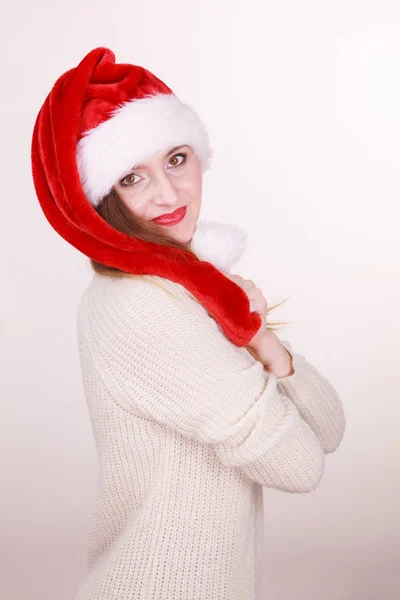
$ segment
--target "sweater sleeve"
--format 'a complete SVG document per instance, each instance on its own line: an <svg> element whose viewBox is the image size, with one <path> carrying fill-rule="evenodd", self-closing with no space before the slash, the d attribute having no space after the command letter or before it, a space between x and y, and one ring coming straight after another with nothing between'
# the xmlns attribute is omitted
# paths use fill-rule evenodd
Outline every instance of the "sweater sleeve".
<svg viewBox="0 0 400 600"><path fill-rule="evenodd" d="M282 344L291 355L294 373L286 377L278 378L277 387L279 392L290 398L297 407L302 417L309 425L317 436L325 454L334 452L342 440L344 434L346 422L342 404L337 392L330 382L301 354L293 351L291 344L286 340L280 340Z"/></svg>
<svg viewBox="0 0 400 600"><path fill-rule="evenodd" d="M201 443L212 445L218 457L225 466L241 470L246 476L262 485L289 492L308 492L316 488L322 478L325 457L319 439L290 398L278 390L276 377L270 373L245 349L232 344L203 306L181 290L180 284L175 284L176 294L146 279L111 284L106 295L88 294L82 299L78 315L78 337L81 349L86 348L95 363L97 372L119 406L133 415L153 420Z"/></svg>

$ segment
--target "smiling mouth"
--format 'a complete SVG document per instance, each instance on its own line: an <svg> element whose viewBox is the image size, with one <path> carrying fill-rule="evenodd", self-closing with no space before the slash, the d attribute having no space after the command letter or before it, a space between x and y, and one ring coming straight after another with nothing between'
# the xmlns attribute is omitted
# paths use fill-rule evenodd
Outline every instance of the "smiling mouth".
<svg viewBox="0 0 400 600"><path fill-rule="evenodd" d="M180 222L184 217L186 213L186 206L185 206L178 209L171 213L167 214L161 215L153 220L153 222L166 225L174 225Z"/></svg>

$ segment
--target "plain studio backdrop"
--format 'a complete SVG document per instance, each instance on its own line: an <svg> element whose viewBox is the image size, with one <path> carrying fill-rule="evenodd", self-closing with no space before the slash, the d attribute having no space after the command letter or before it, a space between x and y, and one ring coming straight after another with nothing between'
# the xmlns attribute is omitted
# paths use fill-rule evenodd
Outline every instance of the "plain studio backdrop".
<svg viewBox="0 0 400 600"><path fill-rule="evenodd" d="M47 223L34 192L30 167L31 132L38 110L56 79L98 45L112 48L118 61L143 65L165 81L181 99L193 105L208 127L214 153L212 169L205 175L201 217L239 224L247 230L250 247L233 271L256 281L271 304L290 297L270 318L291 322L278 334L304 355L334 384L344 405L347 427L341 447L327 458L321 485L310 494L291 494L265 488L265 563L262 598L269 600L394 600L400 597L399 367L400 307L399 281L400 163L400 9L397 0L238 1L234 0L111 2L72 0L61 2L42 1L8 4L2 35L2 185L1 242L2 246L0 463L1 467L1 598L5 600L72 600L85 566L86 540L97 478L97 456L81 380L75 325L78 301L91 276L88 259L62 239Z"/></svg>

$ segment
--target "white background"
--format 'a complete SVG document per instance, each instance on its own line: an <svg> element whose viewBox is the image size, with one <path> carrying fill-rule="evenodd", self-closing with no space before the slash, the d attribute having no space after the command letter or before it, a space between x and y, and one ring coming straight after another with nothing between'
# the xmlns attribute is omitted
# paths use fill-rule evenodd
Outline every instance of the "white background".
<svg viewBox="0 0 400 600"><path fill-rule="evenodd" d="M246 228L251 246L234 271L257 282L271 304L289 297L285 304L272 313L271 319L291 322L280 334L317 366L338 390L345 408L347 427L341 447L327 458L323 481L312 494L289 494L265 488L265 568L262 597L271 600L394 600L400 596L399 377L399 359L400 87L400 5L394 0L277 1L231 0L117 2L84 1L9 3L3 16L1 88L2 174L1 213L1 404L0 425L1 597L8 600L71 600L85 567L86 539L97 476L97 456L81 382L75 323L78 301L91 276L88 259L63 240L47 223L35 195L30 170L30 143L34 119L51 87L60 74L76 65L95 46L107 46L115 52L117 61L142 65L164 80L182 100L192 104L206 123L214 151L214 164L204 179L202 217L239 224Z"/></svg>

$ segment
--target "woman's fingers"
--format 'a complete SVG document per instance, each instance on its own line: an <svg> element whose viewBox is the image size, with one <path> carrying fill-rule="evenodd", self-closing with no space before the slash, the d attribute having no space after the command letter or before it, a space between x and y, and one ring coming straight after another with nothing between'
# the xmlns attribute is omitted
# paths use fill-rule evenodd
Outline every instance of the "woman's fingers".
<svg viewBox="0 0 400 600"><path fill-rule="evenodd" d="M267 309L267 302L260 290L255 289L250 291L249 295L250 305L250 312L254 311L260 314L264 314Z"/></svg>
<svg viewBox="0 0 400 600"><path fill-rule="evenodd" d="M236 274L231 274L227 276L240 286L246 293L249 299L250 305L250 312L256 312L262 315L266 312L268 304L263 294L261 289L256 286L254 281L249 279L245 279L240 276Z"/></svg>
<svg viewBox="0 0 400 600"><path fill-rule="evenodd" d="M242 277L236 274L228 274L227 276L243 289L247 295L249 300L250 312L255 312L259 314L261 318L261 324L259 329L247 346L249 348L257 349L258 346L261 340L268 330L267 317L267 308L268 304L260 288L256 287L255 283L251 280L242 278Z"/></svg>

